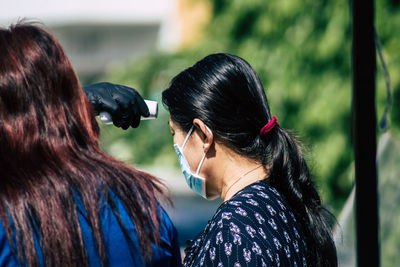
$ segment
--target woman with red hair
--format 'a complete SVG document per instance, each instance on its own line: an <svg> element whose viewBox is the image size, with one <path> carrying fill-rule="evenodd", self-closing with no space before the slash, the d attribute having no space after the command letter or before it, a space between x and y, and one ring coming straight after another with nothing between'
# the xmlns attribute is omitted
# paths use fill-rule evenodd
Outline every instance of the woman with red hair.
<svg viewBox="0 0 400 267"><path fill-rule="evenodd" d="M0 198L0 266L176 266L180 264L180 257L176 231L172 223L159 202L166 199L159 180L148 174L128 166L101 151L98 144L99 128L95 119L95 113L88 101L68 58L55 38L41 27L27 24L18 24L7 29L0 29Z"/></svg>

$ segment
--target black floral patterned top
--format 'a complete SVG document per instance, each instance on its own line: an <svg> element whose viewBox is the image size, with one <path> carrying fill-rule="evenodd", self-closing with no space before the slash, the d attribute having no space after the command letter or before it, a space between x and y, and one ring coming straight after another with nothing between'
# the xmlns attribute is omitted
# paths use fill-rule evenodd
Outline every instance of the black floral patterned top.
<svg viewBox="0 0 400 267"><path fill-rule="evenodd" d="M231 199L221 204L217 211L204 230L195 240L188 241L185 253L184 266L214 266L218 267L263 266L307 266L306 259L306 244L299 224L282 196L272 187L268 185L267 180L263 180L251 184L235 194Z"/></svg>

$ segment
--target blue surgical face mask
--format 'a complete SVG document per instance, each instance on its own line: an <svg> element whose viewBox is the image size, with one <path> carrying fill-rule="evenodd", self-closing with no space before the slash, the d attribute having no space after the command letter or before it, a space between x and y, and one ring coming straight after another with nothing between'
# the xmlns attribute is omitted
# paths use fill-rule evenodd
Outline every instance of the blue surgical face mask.
<svg viewBox="0 0 400 267"><path fill-rule="evenodd" d="M173 144L178 157L182 171L185 177L187 183L192 190L203 197L207 199L212 199L216 197L207 197L206 190L206 183L205 178L200 176L199 173L201 167L204 161L207 151L203 155L195 173L192 172L189 164L183 153L184 146L185 146L192 132L193 132L194 126L192 126L184 140L184 141L181 147L177 144ZM207 130L211 133L211 131L207 126Z"/></svg>

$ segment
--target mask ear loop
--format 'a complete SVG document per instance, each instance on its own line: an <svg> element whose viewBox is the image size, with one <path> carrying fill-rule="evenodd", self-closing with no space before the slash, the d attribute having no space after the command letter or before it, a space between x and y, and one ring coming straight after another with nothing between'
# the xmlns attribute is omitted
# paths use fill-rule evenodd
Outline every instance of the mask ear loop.
<svg viewBox="0 0 400 267"><path fill-rule="evenodd" d="M196 175L198 175L201 167L205 159L206 155L208 151L209 150L205 151L203 156L198 166L196 171ZM208 130L211 135L212 137L213 135L213 134L209 127L208 128L205 124L206 129Z"/></svg>
<svg viewBox="0 0 400 267"><path fill-rule="evenodd" d="M196 175L198 175L201 167L205 159L207 152L208 151L204 152L204 155L203 155L201 160L198 166L196 171Z"/></svg>
<svg viewBox="0 0 400 267"><path fill-rule="evenodd" d="M194 127L194 125L192 125L192 126L188 132L187 136L185 138L181 148L183 152L183 149L188 140L190 136L193 131Z"/></svg>

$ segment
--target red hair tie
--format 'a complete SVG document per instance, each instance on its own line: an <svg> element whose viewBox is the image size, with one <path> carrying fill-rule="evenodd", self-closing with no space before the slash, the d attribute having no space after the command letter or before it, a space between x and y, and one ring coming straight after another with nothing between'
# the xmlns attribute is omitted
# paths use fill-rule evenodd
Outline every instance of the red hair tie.
<svg viewBox="0 0 400 267"><path fill-rule="evenodd" d="M279 126L279 122L278 124L276 116L273 116L271 120L260 130L260 135L265 135L273 129L276 125Z"/></svg>

